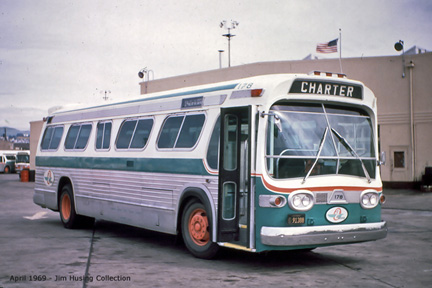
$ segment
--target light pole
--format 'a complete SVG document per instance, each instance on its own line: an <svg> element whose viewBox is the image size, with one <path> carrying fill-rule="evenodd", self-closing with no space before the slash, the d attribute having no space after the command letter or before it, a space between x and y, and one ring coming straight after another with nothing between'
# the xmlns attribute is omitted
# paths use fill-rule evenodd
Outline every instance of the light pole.
<svg viewBox="0 0 432 288"><path fill-rule="evenodd" d="M228 25L226 20L223 20L220 24L220 28L224 28L224 27L229 31L227 32L229 33L221 35L228 38L228 67L230 67L230 39L236 35L231 34L230 31L231 29L235 29L239 24L239 22L231 20L231 23L229 24Z"/></svg>

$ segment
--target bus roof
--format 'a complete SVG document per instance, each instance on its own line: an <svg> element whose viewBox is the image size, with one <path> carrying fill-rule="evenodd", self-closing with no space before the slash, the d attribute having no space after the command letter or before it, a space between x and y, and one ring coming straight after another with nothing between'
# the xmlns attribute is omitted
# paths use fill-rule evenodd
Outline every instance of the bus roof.
<svg viewBox="0 0 432 288"><path fill-rule="evenodd" d="M336 90L331 87L325 91L325 85L348 86L360 87L366 105L371 105L375 98L371 92L360 82L344 78L337 74L324 76L313 74L277 74L257 76L210 84L189 87L142 95L136 98L115 103L110 103L85 107L67 108L55 111L48 118L48 123L57 123L89 119L107 118L148 113L155 113L163 111L193 109L202 109L209 106L231 106L244 105L244 98L249 97L251 104L264 105L269 101L273 103L278 99L304 99L306 94L311 95L311 91L318 95L317 100L323 100L322 96L336 100L342 101L340 95L334 94L341 90ZM296 81L309 82L301 84L297 90L290 89ZM257 96L264 96L254 98L251 94L253 90L261 90ZM316 93L317 89L321 89L321 93ZM344 97L346 101L350 101L349 97ZM271 94L272 98L266 97Z"/></svg>

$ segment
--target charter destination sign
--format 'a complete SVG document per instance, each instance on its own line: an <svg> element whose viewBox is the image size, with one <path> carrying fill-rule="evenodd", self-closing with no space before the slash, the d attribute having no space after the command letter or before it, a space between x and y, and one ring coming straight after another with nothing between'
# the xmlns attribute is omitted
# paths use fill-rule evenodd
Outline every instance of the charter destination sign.
<svg viewBox="0 0 432 288"><path fill-rule="evenodd" d="M362 85L339 83L341 82L332 82L312 80L295 80L289 92L290 93L299 93L316 94L325 95L346 97L351 98L362 99Z"/></svg>

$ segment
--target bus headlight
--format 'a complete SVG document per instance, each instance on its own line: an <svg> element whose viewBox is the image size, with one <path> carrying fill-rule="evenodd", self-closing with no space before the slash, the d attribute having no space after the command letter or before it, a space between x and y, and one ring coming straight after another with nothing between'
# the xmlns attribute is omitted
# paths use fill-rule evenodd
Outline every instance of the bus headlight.
<svg viewBox="0 0 432 288"><path fill-rule="evenodd" d="M380 199L378 192L369 190L370 191L366 190L367 191L363 191L360 196L360 203L362 208L367 209L371 209L376 207L380 201L379 199Z"/></svg>
<svg viewBox="0 0 432 288"><path fill-rule="evenodd" d="M288 198L288 203L291 209L298 211L307 211L311 209L313 207L314 203L314 195L312 192L305 190L298 190L300 191L295 191L290 194Z"/></svg>

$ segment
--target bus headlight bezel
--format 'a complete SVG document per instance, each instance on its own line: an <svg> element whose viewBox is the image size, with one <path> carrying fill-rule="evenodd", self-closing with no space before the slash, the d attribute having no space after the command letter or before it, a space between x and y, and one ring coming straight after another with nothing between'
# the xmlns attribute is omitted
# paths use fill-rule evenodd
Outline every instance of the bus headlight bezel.
<svg viewBox="0 0 432 288"><path fill-rule="evenodd" d="M313 193L309 191L305 190L301 190L297 191L291 192L288 198L288 202L289 206L292 210L299 211L309 211L314 206L315 202L315 197Z"/></svg>
<svg viewBox="0 0 432 288"><path fill-rule="evenodd" d="M363 209L372 209L376 207L377 207L380 202L380 196L378 192L373 190L364 190L360 195L359 203Z"/></svg>

